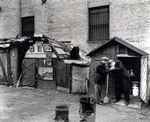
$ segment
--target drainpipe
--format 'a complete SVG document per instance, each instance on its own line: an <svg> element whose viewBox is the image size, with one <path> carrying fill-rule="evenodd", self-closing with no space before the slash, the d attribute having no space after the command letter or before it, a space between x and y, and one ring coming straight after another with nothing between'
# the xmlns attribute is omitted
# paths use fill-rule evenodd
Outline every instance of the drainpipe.
<svg viewBox="0 0 150 122"><path fill-rule="evenodd" d="M21 56L20 51L21 50L20 47L17 47L18 51L18 56L17 61L18 59L17 66L17 74L18 72L17 80L19 80L19 76L21 75L22 70L23 69L19 67L22 67L22 62L19 60L21 60ZM21 38L22 36L22 25L21 12L21 5L22 1L21 0L17 0L20 2L18 2L19 8L19 21L18 26L19 24L19 29L18 38ZM18 82L19 81L17 81L16 86Z"/></svg>
<svg viewBox="0 0 150 122"><path fill-rule="evenodd" d="M20 18L19 23L19 33L18 37L21 38L22 36L22 25L21 12L21 0L19 0L19 20Z"/></svg>

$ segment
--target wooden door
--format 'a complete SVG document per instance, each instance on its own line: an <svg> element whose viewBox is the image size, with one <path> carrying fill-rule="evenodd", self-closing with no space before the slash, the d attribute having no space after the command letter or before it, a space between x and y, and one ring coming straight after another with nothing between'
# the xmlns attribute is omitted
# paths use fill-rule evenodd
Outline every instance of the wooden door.
<svg viewBox="0 0 150 122"><path fill-rule="evenodd" d="M88 93L88 87L89 73L89 67L83 66L73 65L72 70L72 77L71 92L74 93Z"/></svg>
<svg viewBox="0 0 150 122"><path fill-rule="evenodd" d="M71 71L70 73L71 69L71 66L69 64L65 64L63 61L59 60L57 60L55 67L54 65L56 77L56 84L57 90L64 91L69 93L70 91L70 85Z"/></svg>
<svg viewBox="0 0 150 122"><path fill-rule="evenodd" d="M3 52L5 51L1 52L0 53L0 82L4 82L8 81L8 69L9 71L8 67L9 69L8 64L7 55L8 57L7 52Z"/></svg>
<svg viewBox="0 0 150 122"><path fill-rule="evenodd" d="M149 95L148 91L149 93L148 88L148 57L144 56L142 56L141 59L141 73L140 78L141 76L140 81L140 96L142 100L146 103L149 101Z"/></svg>

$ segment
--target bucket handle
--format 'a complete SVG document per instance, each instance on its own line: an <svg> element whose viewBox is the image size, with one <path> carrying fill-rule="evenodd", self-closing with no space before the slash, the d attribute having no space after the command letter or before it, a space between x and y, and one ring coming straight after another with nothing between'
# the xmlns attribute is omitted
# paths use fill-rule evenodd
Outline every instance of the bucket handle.
<svg viewBox="0 0 150 122"><path fill-rule="evenodd" d="M85 112L87 116L91 115L92 111L90 110L88 110Z"/></svg>
<svg viewBox="0 0 150 122"><path fill-rule="evenodd" d="M90 103L93 104L94 102L94 101L91 97L90 99Z"/></svg>

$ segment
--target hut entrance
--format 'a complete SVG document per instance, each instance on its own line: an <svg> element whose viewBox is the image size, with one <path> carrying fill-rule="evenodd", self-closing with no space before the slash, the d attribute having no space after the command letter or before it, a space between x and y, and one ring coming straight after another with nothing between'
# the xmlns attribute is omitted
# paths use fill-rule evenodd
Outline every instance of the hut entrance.
<svg viewBox="0 0 150 122"><path fill-rule="evenodd" d="M139 90L140 84L140 76L141 72L140 74L141 62L140 64L141 60L141 57L118 57L119 61L120 59L130 74L131 78L130 76L131 90L131 94L133 94L132 88L136 85L138 88Z"/></svg>
<svg viewBox="0 0 150 122"><path fill-rule="evenodd" d="M22 84L20 85L25 86L34 86L35 84L36 69L36 59L24 59L23 62L22 66L23 65L22 73L23 71L22 80Z"/></svg>

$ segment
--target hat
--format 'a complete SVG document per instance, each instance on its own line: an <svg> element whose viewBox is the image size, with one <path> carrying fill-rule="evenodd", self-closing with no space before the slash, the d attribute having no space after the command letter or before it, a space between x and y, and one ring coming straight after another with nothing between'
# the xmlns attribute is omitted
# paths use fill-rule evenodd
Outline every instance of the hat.
<svg viewBox="0 0 150 122"><path fill-rule="evenodd" d="M109 63L114 62L113 60L110 60L108 61Z"/></svg>
<svg viewBox="0 0 150 122"><path fill-rule="evenodd" d="M102 57L102 60L108 60L106 61L110 60L106 57Z"/></svg>

